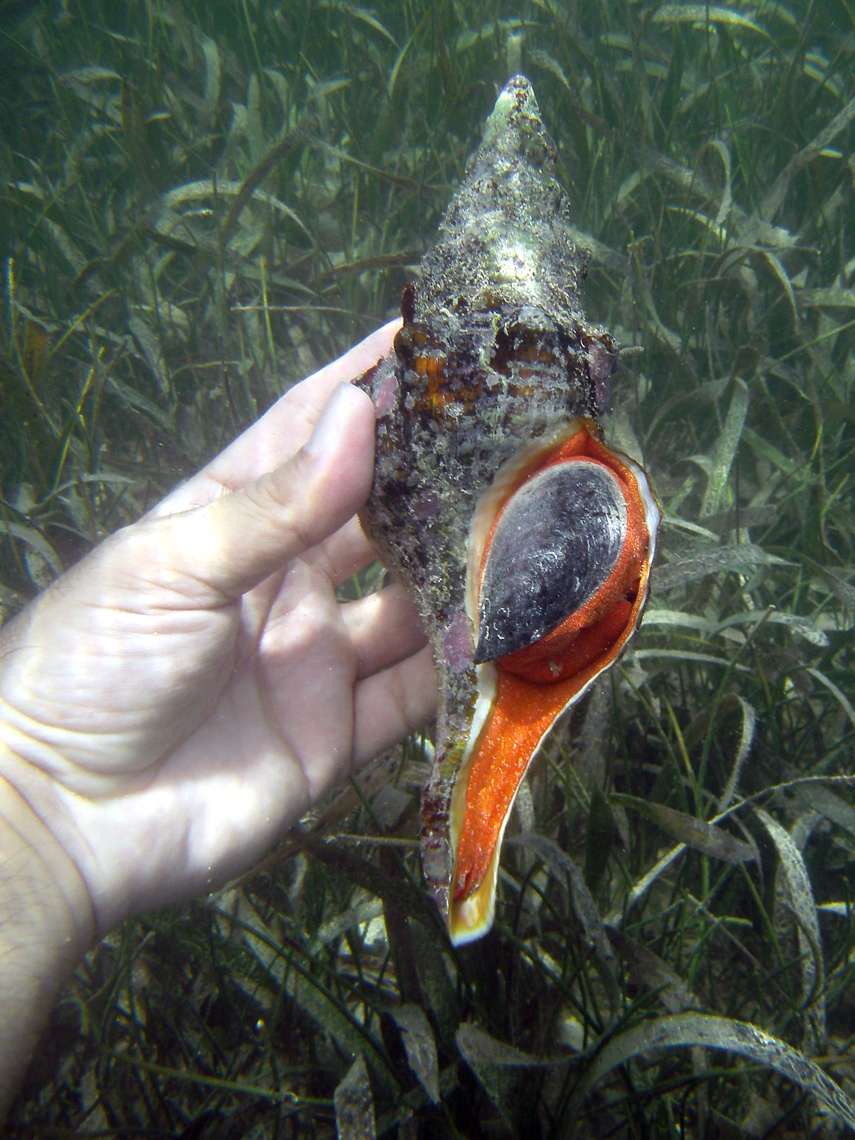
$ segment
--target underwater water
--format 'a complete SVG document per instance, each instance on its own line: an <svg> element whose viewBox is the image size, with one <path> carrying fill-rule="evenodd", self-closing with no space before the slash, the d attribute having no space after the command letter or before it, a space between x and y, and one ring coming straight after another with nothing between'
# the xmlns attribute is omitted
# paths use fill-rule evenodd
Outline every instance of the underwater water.
<svg viewBox="0 0 855 1140"><path fill-rule="evenodd" d="M0 5L3 313L0 335L0 619L11 615L104 535L135 518L225 445L289 387L397 312L504 82L519 70L532 80L590 265L583 305L622 345L605 426L607 440L645 463L664 511L650 604L632 651L551 739L520 796L503 856L496 929L483 942L452 950L425 899L418 863L418 802L431 745L415 738L322 809L254 874L225 895L129 922L92 953L67 990L10 1124L9 1135L213 1135L214 1124L251 1136L633 1136L764 1135L778 1123L796 1136L855 1128L852 1078L855 686L853 679L855 492L855 11L841 3L602 3L300 0L212 5L187 0L67 1ZM374 589L376 571L348 588Z"/></svg>

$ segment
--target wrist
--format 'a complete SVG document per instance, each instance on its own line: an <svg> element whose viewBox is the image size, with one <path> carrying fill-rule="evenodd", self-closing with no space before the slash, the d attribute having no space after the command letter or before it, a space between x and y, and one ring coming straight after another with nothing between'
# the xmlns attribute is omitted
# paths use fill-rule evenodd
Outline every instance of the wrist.
<svg viewBox="0 0 855 1140"><path fill-rule="evenodd" d="M28 800L6 775L24 763L18 759L0 742L0 1121L7 1109L58 992L90 944L93 936L92 908L84 882L65 850Z"/></svg>

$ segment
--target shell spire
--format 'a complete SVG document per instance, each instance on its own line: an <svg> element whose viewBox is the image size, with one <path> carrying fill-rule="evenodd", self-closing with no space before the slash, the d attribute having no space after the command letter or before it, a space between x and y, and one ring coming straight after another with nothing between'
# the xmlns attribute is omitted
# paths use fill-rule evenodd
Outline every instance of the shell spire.
<svg viewBox="0 0 855 1140"><path fill-rule="evenodd" d="M390 355L357 381L374 399L377 421L375 480L361 520L385 564L400 578L418 604L432 645L441 689L435 763L422 800L422 861L425 878L456 943L480 936L492 923L499 848L520 780L552 723L614 660L639 622L659 514L641 467L603 446L597 420L607 404L618 348L611 334L587 321L578 295L589 257L571 237L569 203L555 176L555 152L527 78L516 75L500 93L478 149L440 227L439 241L423 258L420 280L403 293L403 324ZM583 550L591 551L583 568L576 564Z"/></svg>
<svg viewBox="0 0 855 1140"><path fill-rule="evenodd" d="M516 76L502 91L488 120L481 146L468 162L464 181L451 203L439 232L439 243L424 256L421 287L416 291L414 318L442 311L466 315L493 311L500 296L502 304L537 309L549 314L554 324L568 328L583 315L578 290L587 270L588 254L571 240L569 203L555 175L555 147L543 123L531 85L524 76ZM579 412L594 412L585 384L576 394ZM602 345L613 368L616 346L610 337Z"/></svg>

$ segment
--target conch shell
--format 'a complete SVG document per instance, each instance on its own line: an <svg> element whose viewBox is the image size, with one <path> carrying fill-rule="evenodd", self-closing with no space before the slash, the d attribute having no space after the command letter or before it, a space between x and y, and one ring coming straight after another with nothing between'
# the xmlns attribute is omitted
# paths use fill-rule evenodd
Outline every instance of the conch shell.
<svg viewBox="0 0 855 1140"><path fill-rule="evenodd" d="M637 627L646 598L659 516L656 498L640 465L604 445L597 420L606 407L618 348L611 334L587 321L578 298L588 256L570 237L568 200L555 177L555 152L527 78L518 75L501 91L476 154L440 228L439 243L424 256L420 281L404 290L403 321L391 354L357 381L374 400L377 418L375 479L361 522L384 562L410 590L423 617L435 656L441 691L434 767L423 795L421 845L424 876L457 945L479 937L492 926L501 841L520 782L552 724L616 660Z"/></svg>

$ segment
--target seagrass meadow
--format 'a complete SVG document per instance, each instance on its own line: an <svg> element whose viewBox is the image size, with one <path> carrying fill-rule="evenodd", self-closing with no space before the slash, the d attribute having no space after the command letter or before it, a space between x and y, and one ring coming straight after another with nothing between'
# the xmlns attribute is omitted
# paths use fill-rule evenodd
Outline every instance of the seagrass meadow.
<svg viewBox="0 0 855 1140"><path fill-rule="evenodd" d="M579 241L591 250L585 311L621 341L606 438L646 464L664 511L650 605L632 651L548 741L518 800L503 853L496 927L485 940L454 950L425 894L418 861L418 797L430 764L431 734L409 740L302 820L262 865L215 897L129 921L92 952L64 993L7 1128L10 1137L501 1137L835 1137L855 1130L855 166L855 6L852 1L687 3L466 0L242 0L224 5L181 0L0 2L0 249L4 255L0 336L0 618L9 617L103 536L138 516L239 433L289 387L396 313L504 80L519 70L532 80L572 202ZM376 567L345 588L365 592L383 583Z"/></svg>

